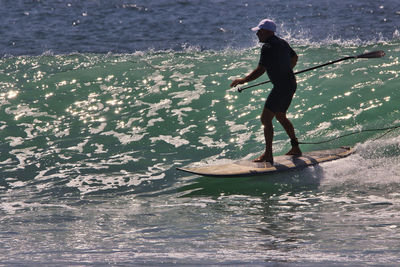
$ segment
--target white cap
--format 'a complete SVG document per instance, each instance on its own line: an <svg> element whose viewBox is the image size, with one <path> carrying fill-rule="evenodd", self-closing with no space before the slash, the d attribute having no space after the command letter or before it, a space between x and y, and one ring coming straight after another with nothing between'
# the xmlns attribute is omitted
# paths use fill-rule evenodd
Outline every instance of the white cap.
<svg viewBox="0 0 400 267"><path fill-rule="evenodd" d="M261 29L269 30L270 31L275 32L276 30L276 25L272 20L266 19L262 19L257 26L251 29L253 31L257 31Z"/></svg>

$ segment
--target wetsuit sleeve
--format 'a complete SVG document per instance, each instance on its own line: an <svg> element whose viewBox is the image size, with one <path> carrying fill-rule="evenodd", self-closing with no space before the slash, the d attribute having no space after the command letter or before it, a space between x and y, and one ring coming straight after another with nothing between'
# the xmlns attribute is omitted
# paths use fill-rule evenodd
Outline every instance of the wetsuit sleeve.
<svg viewBox="0 0 400 267"><path fill-rule="evenodd" d="M290 53L290 57L298 56L297 55L297 54L289 45Z"/></svg>
<svg viewBox="0 0 400 267"><path fill-rule="evenodd" d="M266 44L264 44L261 49L260 59L259 61L259 65L261 65L265 67L267 64L269 51L270 49L270 45Z"/></svg>

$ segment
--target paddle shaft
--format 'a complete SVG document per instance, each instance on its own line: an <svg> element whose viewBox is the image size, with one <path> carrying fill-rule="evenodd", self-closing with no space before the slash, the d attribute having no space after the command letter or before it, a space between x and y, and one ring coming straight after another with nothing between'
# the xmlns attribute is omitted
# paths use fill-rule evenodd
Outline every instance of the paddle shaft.
<svg viewBox="0 0 400 267"><path fill-rule="evenodd" d="M382 51L375 51L367 53L356 56L352 56L344 57L340 59L319 65L306 69L299 71L294 73L295 75L309 71L319 68L329 65L334 64L338 62L350 59L363 58L377 58L382 57L386 54ZM238 88L238 92L242 92L243 90L258 86L264 84L271 82L271 79L267 81L263 82L252 85L245 87L240 87Z"/></svg>

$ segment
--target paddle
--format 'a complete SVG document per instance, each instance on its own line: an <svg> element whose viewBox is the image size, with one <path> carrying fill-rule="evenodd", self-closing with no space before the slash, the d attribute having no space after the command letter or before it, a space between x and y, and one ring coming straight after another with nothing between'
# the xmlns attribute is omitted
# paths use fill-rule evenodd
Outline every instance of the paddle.
<svg viewBox="0 0 400 267"><path fill-rule="evenodd" d="M361 55L344 57L340 59L323 64L313 67L303 70L294 73L294 74L298 74L312 70L319 68L336 63L342 61L350 59L365 58L380 58L384 56L385 55L384 51L378 50L379 51L375 51L362 54ZM264 84L271 82L270 80L263 82L252 85L245 87L240 87L238 88L238 92L242 92L243 90L258 86Z"/></svg>

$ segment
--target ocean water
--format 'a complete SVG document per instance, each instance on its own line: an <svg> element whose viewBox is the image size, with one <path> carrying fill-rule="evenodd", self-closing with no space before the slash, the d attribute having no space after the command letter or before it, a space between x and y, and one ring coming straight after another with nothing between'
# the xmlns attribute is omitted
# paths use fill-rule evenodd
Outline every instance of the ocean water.
<svg viewBox="0 0 400 267"><path fill-rule="evenodd" d="M400 131L396 129L387 133L379 129L400 126L399 109L400 38L399 31L400 10L397 1L226 1L222 0L142 1L5 1L0 1L0 20L2 24L0 47L0 264L8 266L139 266L212 265L289 266L397 266L400 261ZM271 86L267 84L238 93L229 87L230 81L248 73L257 65L260 49L254 33L248 30L264 17L276 19L279 35L288 40L299 55L297 71L344 57L382 49L386 54L384 58L348 60L298 75L298 89L288 113L302 142L318 142L365 130L377 129L351 135L319 145L302 145L303 151L333 148L344 145L356 147L356 153L346 158L297 171L265 176L218 179L201 177L180 172L175 168L191 164L212 164L256 157L263 151L263 136L259 116ZM281 125L275 122L274 155L284 154L291 146Z"/></svg>

